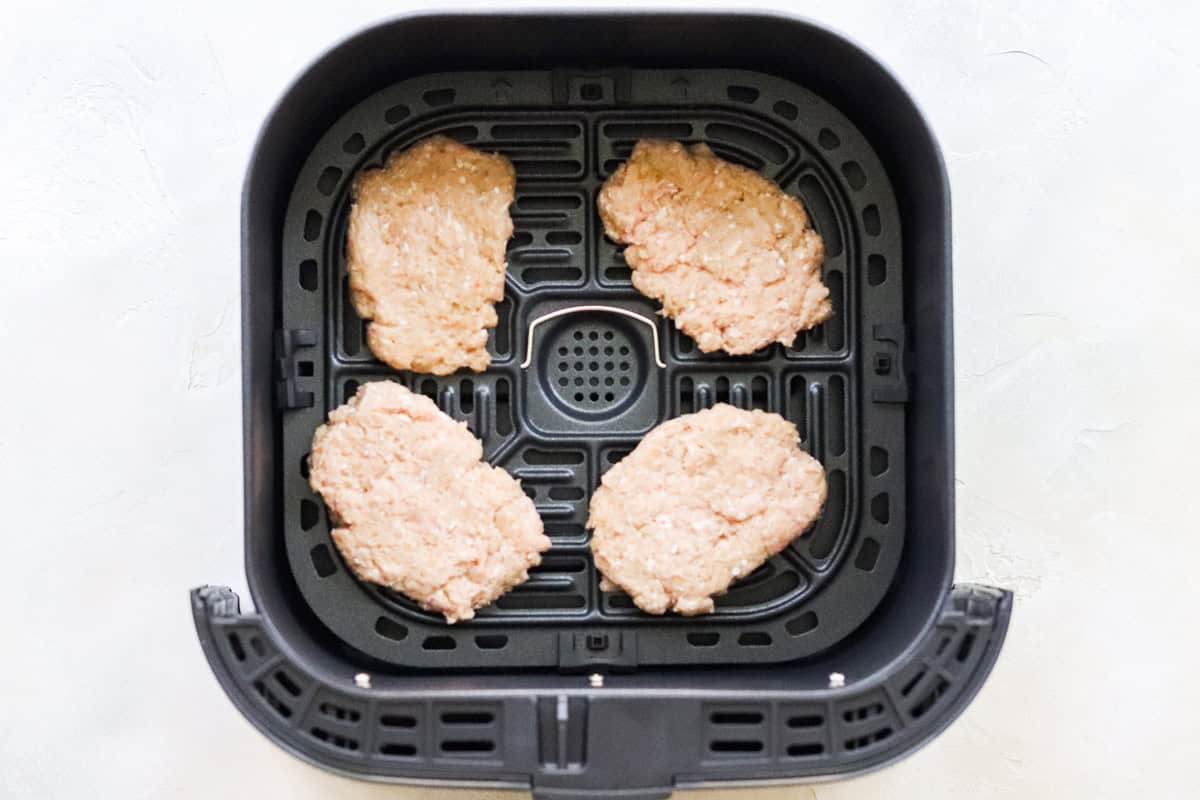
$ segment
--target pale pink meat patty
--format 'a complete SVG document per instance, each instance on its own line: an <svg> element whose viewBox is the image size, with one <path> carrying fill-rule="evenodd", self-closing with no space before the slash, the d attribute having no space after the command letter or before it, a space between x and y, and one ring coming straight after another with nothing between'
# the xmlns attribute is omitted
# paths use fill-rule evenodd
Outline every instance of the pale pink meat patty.
<svg viewBox="0 0 1200 800"><path fill-rule="evenodd" d="M687 615L711 612L714 608L713 596L723 593L733 581L748 574L806 530L818 516L826 496L826 476L820 463L800 449L797 428L780 415L719 404L707 410L673 419L652 430L633 451L605 474L591 501L589 525L593 530L591 547L607 588L616 585L628 593L639 608L655 615L671 610Z"/></svg>
<svg viewBox="0 0 1200 800"><path fill-rule="evenodd" d="M506 246L514 228L508 209L515 195L515 171L509 160L500 155L484 153L440 135L423 140L407 150L392 154L383 168L364 172L355 179L347 238L348 270L353 304L359 316L368 320L367 345L378 358L398 369L443 375L464 367L481 372L491 362L486 347L488 329L498 324L494 304L503 298Z"/></svg>
<svg viewBox="0 0 1200 800"><path fill-rule="evenodd" d="M490 603L512 587L523 582L551 544L533 504L510 474L482 462L482 445L465 427L440 411L431 400L391 381L366 382L348 403L334 410L315 434L310 459L310 484L323 498L336 524L331 536L341 554L358 578L399 591L452 622L473 618L475 610Z"/></svg>
<svg viewBox="0 0 1200 800"><path fill-rule="evenodd" d="M799 331L814 327L833 315L828 290L820 279L824 251L822 239L811 226L802 203L773 182L744 167L720 160L704 143L689 148L675 141L639 140L630 157L607 181L599 194L599 212L609 237L627 246L623 252L637 290L662 302L664 313L705 352L721 350L731 354L747 354L775 342L790 345Z"/></svg>

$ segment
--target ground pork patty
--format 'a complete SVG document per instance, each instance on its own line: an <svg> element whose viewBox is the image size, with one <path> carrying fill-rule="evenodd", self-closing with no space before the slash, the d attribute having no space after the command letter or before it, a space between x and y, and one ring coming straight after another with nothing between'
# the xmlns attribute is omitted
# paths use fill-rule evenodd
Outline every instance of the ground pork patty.
<svg viewBox="0 0 1200 800"><path fill-rule="evenodd" d="M614 584L629 593L637 607L658 615L672 609L686 615L712 612L712 596L724 592L733 581L748 574L807 529L818 516L826 496L826 478L821 464L800 449L797 428L780 415L719 404L707 410L673 419L652 430L633 451L606 473L591 500L589 526L593 528L591 545L596 564L610 587Z"/></svg>
<svg viewBox="0 0 1200 800"><path fill-rule="evenodd" d="M705 352L721 350L731 354L748 354L775 341L790 346L799 331L811 328L831 317L832 307L820 273L824 252L822 239L810 226L802 203L773 182L748 169L718 159L704 143L688 148L675 141L639 140L630 157L607 181L599 194L599 212L609 237L628 245L624 252L635 289L662 302L664 313Z"/></svg>
<svg viewBox="0 0 1200 800"><path fill-rule="evenodd" d="M336 524L331 537L345 560L361 579L396 589L453 622L472 618L476 610L528 578L528 569L541 563L540 553L551 547L533 503L510 475L481 461L482 445L464 426L442 413L431 400L391 381L366 382L348 403L334 410L315 434L310 459L310 484L324 499Z"/></svg>
<svg viewBox="0 0 1200 800"><path fill-rule="evenodd" d="M347 238L348 267L353 305L360 317L370 320L366 335L369 347L376 356L394 368L443 375L464 367L480 372L488 366L487 329L498 324L494 304L503 298L506 245L514 228L508 209L515 195L515 171L504 156L483 153L443 136L433 136L402 152L394 153L383 168L362 173L355 179Z"/></svg>

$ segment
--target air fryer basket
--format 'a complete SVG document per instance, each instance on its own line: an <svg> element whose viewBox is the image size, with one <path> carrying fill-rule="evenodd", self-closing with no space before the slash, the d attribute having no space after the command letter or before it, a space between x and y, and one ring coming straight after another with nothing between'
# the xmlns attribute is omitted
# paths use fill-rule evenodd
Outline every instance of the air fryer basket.
<svg viewBox="0 0 1200 800"><path fill-rule="evenodd" d="M663 796L676 784L831 777L860 771L901 756L945 726L976 692L999 651L1012 598L1002 590L951 586L953 535L948 192L937 147L908 97L876 63L847 41L808 23L760 15L581 15L416 16L373 28L331 51L295 84L265 125L247 178L243 221L247 570L258 613L242 615L230 591L209 586L192 593L198 631L218 678L245 714L278 743L318 764L368 779L521 784L544 796ZM327 514L307 485L304 463L314 428L367 380L396 380L430 396L482 438L486 457L519 477L542 515L555 546L530 581L469 622L449 626L397 594L356 581L331 546ZM714 614L692 619L643 615L620 593L601 593L584 530L587 501L600 476L658 422L716 402L773 410L790 418L830 475L830 500L815 530L729 590ZM705 141L722 156L759 170L802 198L827 246L824 276L834 301L835 318L793 342L741 358L701 353L633 290L618 248L604 236L594 209L596 190L640 137ZM510 156L519 174L507 286L487 372L439 378L395 372L372 358L347 295L343 246L351 180L357 171L434 132Z"/></svg>

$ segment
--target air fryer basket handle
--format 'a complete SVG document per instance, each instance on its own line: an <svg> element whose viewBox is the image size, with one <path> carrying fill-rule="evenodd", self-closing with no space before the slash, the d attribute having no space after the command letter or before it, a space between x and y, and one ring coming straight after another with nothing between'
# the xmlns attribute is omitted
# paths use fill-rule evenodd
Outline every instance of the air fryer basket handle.
<svg viewBox="0 0 1200 800"><path fill-rule="evenodd" d="M836 690L764 693L759 697L674 694L656 698L654 703L615 688L585 688L568 694L501 696L462 691L433 693L406 684L414 680L393 676L372 685L366 674L330 681L291 657L259 615L240 613L237 595L227 588L208 586L191 591L193 614L202 649L222 688L250 722L281 747L308 762L341 774L386 781L476 785L480 782L530 788L540 800L622 798L641 800L666 797L675 787L719 784L733 769L739 779L800 782L859 774L893 762L929 741L959 715L988 677L1004 640L1012 608L1011 592L967 583L952 587L939 617L907 661ZM760 727L742 736L739 748L713 747L714 702L724 709L752 708ZM451 740L445 726L448 707L461 713L472 706L489 709L469 741L479 752L462 752L468 742ZM804 708L804 725L796 725L796 710ZM394 725L399 708L405 725Z"/></svg>

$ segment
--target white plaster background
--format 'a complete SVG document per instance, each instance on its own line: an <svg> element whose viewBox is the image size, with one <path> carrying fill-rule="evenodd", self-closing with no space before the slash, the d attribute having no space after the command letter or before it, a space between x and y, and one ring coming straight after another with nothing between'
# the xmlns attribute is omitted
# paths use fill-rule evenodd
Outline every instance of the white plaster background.
<svg viewBox="0 0 1200 800"><path fill-rule="evenodd" d="M959 578L1013 587L1018 601L1007 644L989 682L965 715L929 747L895 767L855 781L812 787L696 793L711 800L807 798L1180 798L1200 795L1200 691L1197 687L1197 450L1200 446L1200 181L1199 6L1191 3L850 1L812 0L792 8L850 33L893 67L927 112L946 153L954 196ZM371 786L324 774L278 751L239 716L212 679L196 644L184 596L189 586L229 582L245 596L241 549L238 208L240 184L257 126L282 89L317 52L367 23L422 4L378 0L304 4L272 3L7 3L0 26L0 419L0 484L4 506L0 703L0 796L18 798L469 798L493 794Z"/></svg>

